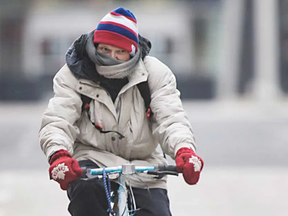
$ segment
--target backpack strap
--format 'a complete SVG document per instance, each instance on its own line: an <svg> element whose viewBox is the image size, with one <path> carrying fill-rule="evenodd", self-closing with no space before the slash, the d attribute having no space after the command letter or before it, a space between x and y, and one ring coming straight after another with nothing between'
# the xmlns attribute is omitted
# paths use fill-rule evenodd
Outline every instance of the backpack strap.
<svg viewBox="0 0 288 216"><path fill-rule="evenodd" d="M138 84L137 85L137 86L144 101L146 110L146 115L148 119L153 115L153 111L152 113L150 106L151 100L151 95L148 83L148 81L143 81L145 82L142 82Z"/></svg>

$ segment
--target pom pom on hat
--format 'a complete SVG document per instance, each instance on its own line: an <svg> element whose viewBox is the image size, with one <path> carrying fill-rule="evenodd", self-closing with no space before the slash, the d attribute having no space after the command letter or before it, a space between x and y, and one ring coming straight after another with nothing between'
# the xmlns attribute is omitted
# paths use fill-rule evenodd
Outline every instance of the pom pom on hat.
<svg viewBox="0 0 288 216"><path fill-rule="evenodd" d="M139 41L138 34L137 20L136 19L132 12L123 8L124 7L120 7L112 11L102 18L94 32L94 38L93 43L101 43L110 45L118 47L127 51L133 56L134 56L138 48Z"/></svg>

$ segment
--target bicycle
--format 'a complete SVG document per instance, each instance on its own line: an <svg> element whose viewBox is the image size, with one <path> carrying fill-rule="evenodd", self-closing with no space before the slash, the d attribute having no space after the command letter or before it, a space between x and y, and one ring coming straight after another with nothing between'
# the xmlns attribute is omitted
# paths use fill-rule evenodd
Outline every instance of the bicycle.
<svg viewBox="0 0 288 216"><path fill-rule="evenodd" d="M178 172L175 165L169 165L147 166L136 166L133 164L123 164L125 165L114 167L108 167L89 169L91 168L82 168L88 179L97 178L103 178L104 186L106 194L108 204L109 208L107 211L113 216L133 216L139 209L136 208L135 199L134 201L133 192L131 186L127 190L127 183L126 185L127 176L132 175L139 173L145 173L149 175L154 175L154 178L158 179L163 177L165 175L173 175L178 176ZM116 194L111 191L110 179L109 177L111 174L114 175L116 174L118 179L116 183L119 185ZM130 198L130 209L127 204L129 203L128 198ZM147 190L149 191L149 187Z"/></svg>

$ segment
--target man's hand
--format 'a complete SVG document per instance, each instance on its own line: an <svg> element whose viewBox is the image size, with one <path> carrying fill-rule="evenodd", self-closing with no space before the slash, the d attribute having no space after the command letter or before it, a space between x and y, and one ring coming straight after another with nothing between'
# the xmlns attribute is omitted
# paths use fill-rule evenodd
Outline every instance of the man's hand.
<svg viewBox="0 0 288 216"><path fill-rule="evenodd" d="M77 160L73 159L69 153L65 150L59 150L52 156L49 162L50 164L49 172L50 178L58 182L59 183L62 190L67 190L68 188L68 184L73 181L74 181L79 177L82 175L82 170L79 165Z"/></svg>
<svg viewBox="0 0 288 216"><path fill-rule="evenodd" d="M196 184L198 181L200 176L200 172L202 171L204 164L203 160L198 156L195 153L192 149L186 148L185 147L179 149L176 154L176 158L175 160L178 172L184 173L183 174L184 179L187 184L192 185Z"/></svg>

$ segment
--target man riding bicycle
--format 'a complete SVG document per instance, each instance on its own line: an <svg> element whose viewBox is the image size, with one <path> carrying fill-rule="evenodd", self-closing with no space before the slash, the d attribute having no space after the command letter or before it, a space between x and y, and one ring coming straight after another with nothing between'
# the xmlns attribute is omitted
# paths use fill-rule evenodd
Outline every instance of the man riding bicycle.
<svg viewBox="0 0 288 216"><path fill-rule="evenodd" d="M164 153L176 160L177 170L183 173L184 180L191 186L197 183L204 164L202 159L195 152L195 141L191 126L182 105L179 92L176 87L176 78L170 69L156 58L149 56L151 45L150 41L138 34L137 20L130 11L120 7L108 13L100 22L95 30L77 38L66 53L66 64L58 71L53 80L55 95L50 99L48 107L44 113L39 136L41 147L50 164L49 172L50 178L58 182L63 190L67 190L70 201L68 209L72 216L83 216L106 215L108 206L102 181L81 181L82 173L81 167L91 168L115 166L130 163L137 165L148 165L167 164L167 160L157 149L159 143ZM167 216L171 215L167 193L166 178L153 179L138 176L131 178L129 182L133 188L137 207L142 209L135 214L149 216L156 215ZM146 186L150 187L151 201L146 206L147 196Z"/></svg>

